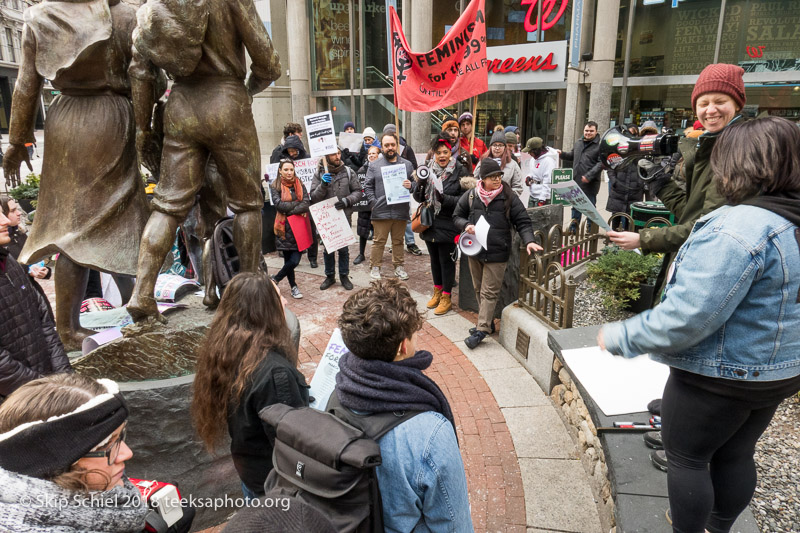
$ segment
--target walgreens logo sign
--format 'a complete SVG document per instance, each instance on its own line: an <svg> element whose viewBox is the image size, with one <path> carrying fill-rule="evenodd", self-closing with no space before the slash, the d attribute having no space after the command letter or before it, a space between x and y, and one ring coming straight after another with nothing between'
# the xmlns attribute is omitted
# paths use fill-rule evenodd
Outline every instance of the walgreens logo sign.
<svg viewBox="0 0 800 533"><path fill-rule="evenodd" d="M556 83L565 81L565 72L567 53L567 41L548 42L494 47L487 47L487 68L489 72L489 85L515 85L537 83Z"/></svg>

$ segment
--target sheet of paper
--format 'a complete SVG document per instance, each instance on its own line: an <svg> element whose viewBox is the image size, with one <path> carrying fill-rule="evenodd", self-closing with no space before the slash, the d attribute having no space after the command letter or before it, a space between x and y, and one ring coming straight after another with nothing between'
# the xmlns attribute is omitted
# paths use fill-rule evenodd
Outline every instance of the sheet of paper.
<svg viewBox="0 0 800 533"><path fill-rule="evenodd" d="M342 339L340 330L336 328L331 337L321 358L318 366L311 381L309 394L315 399L310 403L310 407L320 410L325 410L331 394L335 388L336 382L336 376L339 371L339 359L348 351Z"/></svg>
<svg viewBox="0 0 800 533"><path fill-rule="evenodd" d="M331 253L356 242L352 229L343 210L338 210L333 206L338 200L337 196L321 202L310 205L310 212L316 224L317 231L322 238L326 253Z"/></svg>
<svg viewBox="0 0 800 533"><path fill-rule="evenodd" d="M651 360L646 354L633 358L624 358L610 353L595 346L581 349L563 350L562 355L573 377L578 380L593 400L606 416L610 416L647 411L647 404L654 399L661 398L669 373L669 366Z"/></svg>
<svg viewBox="0 0 800 533"><path fill-rule="evenodd" d="M328 154L333 154L338 151L337 142L331 111L326 111L305 116L304 120L308 137L310 153L311 157L319 157Z"/></svg>
<svg viewBox="0 0 800 533"><path fill-rule="evenodd" d="M483 248L488 250L488 234L490 226L487 220L481 215L479 219L475 225L475 236L477 240Z"/></svg>
<svg viewBox="0 0 800 533"><path fill-rule="evenodd" d="M398 164L381 167L382 176L387 203L389 205L400 203L409 202L411 198L411 193L410 189L406 189L402 184L408 178L406 172L406 168L404 164Z"/></svg>
<svg viewBox="0 0 800 533"><path fill-rule="evenodd" d="M363 134L357 133L342 132L339 134L338 145L342 150L347 149L351 152L355 153L359 152L363 143Z"/></svg>
<svg viewBox="0 0 800 533"><path fill-rule="evenodd" d="M170 274L162 274L157 277L154 296L156 300L172 302L180 295L188 291L200 287L200 285L196 280Z"/></svg>
<svg viewBox="0 0 800 533"><path fill-rule="evenodd" d="M600 214L596 208L574 180L570 180L562 183L554 183L550 186L557 198L566 201L600 227L607 231L611 231L610 227Z"/></svg>

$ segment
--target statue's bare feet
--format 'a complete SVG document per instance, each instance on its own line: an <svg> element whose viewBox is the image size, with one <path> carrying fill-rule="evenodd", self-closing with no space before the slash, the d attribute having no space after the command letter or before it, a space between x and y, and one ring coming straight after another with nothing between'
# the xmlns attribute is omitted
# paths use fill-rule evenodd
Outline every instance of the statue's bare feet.
<svg viewBox="0 0 800 533"><path fill-rule="evenodd" d="M97 332L84 328L79 328L77 331L72 329L58 332L62 343L64 345L65 351L69 352L76 351L81 351L83 340L88 337L95 334Z"/></svg>
<svg viewBox="0 0 800 533"><path fill-rule="evenodd" d="M218 305L220 300L216 292L216 287L209 288L211 289L206 289L204 298L203 299L203 303L207 308L212 309L216 309Z"/></svg>
<svg viewBox="0 0 800 533"><path fill-rule="evenodd" d="M134 295L126 306L127 311L135 323L155 321L162 324L166 324L167 320L158 310L156 300L152 296L148 297L142 297L138 295Z"/></svg>

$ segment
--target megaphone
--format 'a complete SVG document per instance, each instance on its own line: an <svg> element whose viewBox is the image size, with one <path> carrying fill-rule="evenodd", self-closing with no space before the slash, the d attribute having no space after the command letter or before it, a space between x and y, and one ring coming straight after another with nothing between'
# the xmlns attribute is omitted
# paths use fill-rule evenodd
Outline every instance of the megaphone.
<svg viewBox="0 0 800 533"><path fill-rule="evenodd" d="M476 238L475 235L464 232L459 236L458 246L462 253L468 256L476 256L483 248Z"/></svg>
<svg viewBox="0 0 800 533"><path fill-rule="evenodd" d="M670 134L646 135L640 138L634 137L623 126L615 126L607 130L601 138L599 151L602 164L607 169L621 169L633 162L643 158L672 155L678 151L678 136Z"/></svg>

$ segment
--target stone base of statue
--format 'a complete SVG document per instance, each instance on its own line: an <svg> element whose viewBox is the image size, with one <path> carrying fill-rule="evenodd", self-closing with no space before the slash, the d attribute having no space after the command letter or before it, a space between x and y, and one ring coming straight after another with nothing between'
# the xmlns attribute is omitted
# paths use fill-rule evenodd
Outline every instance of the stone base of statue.
<svg viewBox="0 0 800 533"><path fill-rule="evenodd" d="M237 509L235 500L242 498L241 482L231 460L228 442L224 443L213 456L208 453L193 429L190 412L197 350L214 315L203 306L201 297L189 294L178 302L189 307L169 312L169 323L132 337L122 337L100 347L72 362L76 372L95 378L105 377L117 381L130 409L126 442L133 452L133 458L126 463L126 472L129 477L158 480L177 484L184 499L194 498L197 506L193 530L201 530L224 522ZM287 310L287 320L295 341L299 345L299 324L293 313Z"/></svg>

